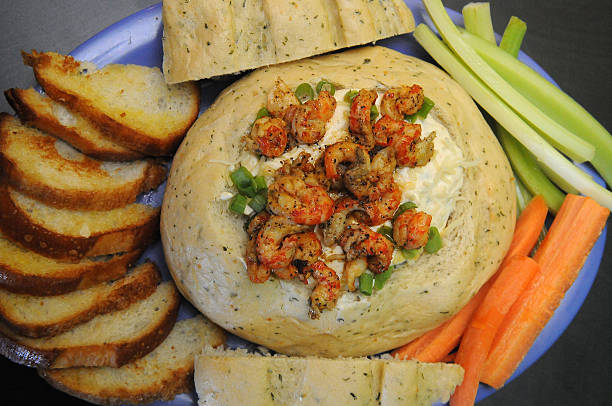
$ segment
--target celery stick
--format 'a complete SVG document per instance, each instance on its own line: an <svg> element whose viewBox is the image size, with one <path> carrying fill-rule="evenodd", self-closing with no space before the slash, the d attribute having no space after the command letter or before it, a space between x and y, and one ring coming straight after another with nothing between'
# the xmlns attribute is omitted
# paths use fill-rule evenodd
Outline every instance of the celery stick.
<svg viewBox="0 0 612 406"><path fill-rule="evenodd" d="M491 19L490 8L490 4L487 2L471 2L464 6L462 10L464 21L464 25L467 31L491 43L496 45L496 41Z"/></svg>
<svg viewBox="0 0 612 406"><path fill-rule="evenodd" d="M612 185L612 135L592 116L581 106L569 96L529 67L498 48L464 31L461 35L463 39L477 51L480 56L518 91L540 107L542 111L563 126L595 146L595 155L591 162L604 179L608 185Z"/></svg>
<svg viewBox="0 0 612 406"><path fill-rule="evenodd" d="M512 16L509 21L506 27L499 45L500 48L516 58L518 56L521 45L527 29L526 23L517 17Z"/></svg>
<svg viewBox="0 0 612 406"><path fill-rule="evenodd" d="M420 24L414 32L414 36L417 41L485 110L531 152L541 164L553 170L582 193L592 198L605 207L612 209L612 193L596 183L588 176L543 139L506 104L466 67L426 25Z"/></svg>
<svg viewBox="0 0 612 406"><path fill-rule="evenodd" d="M501 126L497 124L496 129L496 133L508 158L515 173L527 188L533 195L542 195L548 207L555 213L557 212L563 202L565 196L547 177L538 166L536 161L525 148L517 141Z"/></svg>
<svg viewBox="0 0 612 406"><path fill-rule="evenodd" d="M440 0L422 0L430 16L444 40L472 71L503 100L543 135L554 146L578 162L590 161L594 155L594 147L585 141L570 132L552 120L511 86L476 53L463 39L459 31L446 12Z"/></svg>
<svg viewBox="0 0 612 406"><path fill-rule="evenodd" d="M519 178L515 178L515 182L517 197L517 216L521 213L527 205L530 200L531 200L532 196L531 194L524 185Z"/></svg>

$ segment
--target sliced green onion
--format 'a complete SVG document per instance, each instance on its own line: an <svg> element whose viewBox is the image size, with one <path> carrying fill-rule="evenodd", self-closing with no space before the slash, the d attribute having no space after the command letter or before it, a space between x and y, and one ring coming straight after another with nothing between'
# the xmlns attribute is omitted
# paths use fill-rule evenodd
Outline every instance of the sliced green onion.
<svg viewBox="0 0 612 406"><path fill-rule="evenodd" d="M595 156L591 161L594 167L602 176L608 185L612 185L612 135L587 111L571 97L531 68L509 54L497 48L462 34L462 36L494 70L511 84L514 88L561 125L584 139L595 147Z"/></svg>
<svg viewBox="0 0 612 406"><path fill-rule="evenodd" d="M425 98L421 109L416 113L420 118L425 119L435 104L432 100L426 97Z"/></svg>
<svg viewBox="0 0 612 406"><path fill-rule="evenodd" d="M422 248L410 249L401 248L401 252L402 254L406 260L414 260L418 259L421 255L423 251L423 248L421 247Z"/></svg>
<svg viewBox="0 0 612 406"><path fill-rule="evenodd" d="M612 193L596 183L586 174L545 141L506 104L474 75L468 69L438 38L425 24L421 24L414 30L414 37L419 43L479 104L534 155L541 166L545 166L555 172L582 193L592 198L605 207L612 209Z"/></svg>
<svg viewBox="0 0 612 406"><path fill-rule="evenodd" d="M377 230L378 233L381 234L394 243L393 236L393 231L392 227L384 225L380 227Z"/></svg>
<svg viewBox="0 0 612 406"><path fill-rule="evenodd" d="M254 197L257 191L257 188L252 174L246 168L242 166L230 174L230 178L240 193L245 195L249 197Z"/></svg>
<svg viewBox="0 0 612 406"><path fill-rule="evenodd" d="M447 44L463 61L477 77L485 83L500 98L518 114L540 132L550 143L573 159L579 162L589 161L593 158L595 150L593 146L561 126L546 115L535 105L517 91L480 57L477 52L463 40L463 35L469 35L495 48L493 45L467 32L461 34L448 15L441 0L423 0L426 9ZM498 118L492 114L493 118Z"/></svg>
<svg viewBox="0 0 612 406"><path fill-rule="evenodd" d="M463 6L462 13L464 20L464 25L467 31L491 43L496 45L496 41L491 19L490 8L490 4L487 2L473 2Z"/></svg>
<svg viewBox="0 0 612 406"><path fill-rule="evenodd" d="M511 17L506 27L499 45L499 48L503 50L516 58L519 53L521 45L527 29L526 23L516 16L511 16Z"/></svg>
<svg viewBox="0 0 612 406"><path fill-rule="evenodd" d="M256 117L256 120L261 118L263 117L270 116L270 114L266 107L262 107L262 108L258 110Z"/></svg>
<svg viewBox="0 0 612 406"><path fill-rule="evenodd" d="M404 115L404 120L408 121L411 123L415 123L418 118L419 118L418 111L416 111L418 112L410 115Z"/></svg>
<svg viewBox="0 0 612 406"><path fill-rule="evenodd" d="M381 273L375 275L374 280L374 288L378 290L382 289L394 270L395 266L390 266L388 269Z"/></svg>
<svg viewBox="0 0 612 406"><path fill-rule="evenodd" d="M379 114L379 112L376 106L376 105L373 104L370 109L370 118L371 122L374 122L378 116Z"/></svg>
<svg viewBox="0 0 612 406"><path fill-rule="evenodd" d="M400 205L396 211L393 218L394 220L400 215L407 210L416 208L418 207L415 202L408 201L401 204Z"/></svg>
<svg viewBox="0 0 612 406"><path fill-rule="evenodd" d="M316 92L319 93L325 90L329 92L329 94L333 96L335 93L335 86L331 83L325 80L322 80L317 83L316 88Z"/></svg>
<svg viewBox="0 0 612 406"><path fill-rule="evenodd" d="M254 178L254 182L258 193L263 190L267 189L267 186L266 181L264 176L259 175Z"/></svg>
<svg viewBox="0 0 612 406"><path fill-rule="evenodd" d="M239 194L237 194L231 199L229 208L232 211L239 214L244 214L245 208L246 210L247 202L248 198L246 196Z"/></svg>
<svg viewBox="0 0 612 406"><path fill-rule="evenodd" d="M344 101L350 104L352 104L353 100L355 97L359 92L356 90L351 90L347 92L344 97Z"/></svg>
<svg viewBox="0 0 612 406"><path fill-rule="evenodd" d="M431 254L436 252L442 248L442 240L438 230L435 226L431 226L429 230L429 238L427 243L424 248L426 252Z"/></svg>
<svg viewBox="0 0 612 406"><path fill-rule="evenodd" d="M360 292L368 296L372 294L374 279L372 274L368 272L365 272L359 276L359 288Z"/></svg>
<svg viewBox="0 0 612 406"><path fill-rule="evenodd" d="M300 100L301 103L303 103L314 98L314 92L311 85L307 83L302 83L296 88L295 93L296 97Z"/></svg>
<svg viewBox="0 0 612 406"><path fill-rule="evenodd" d="M263 191L264 192L257 193L248 203L248 204L255 212L259 212L263 210L266 206L267 202L267 192Z"/></svg>

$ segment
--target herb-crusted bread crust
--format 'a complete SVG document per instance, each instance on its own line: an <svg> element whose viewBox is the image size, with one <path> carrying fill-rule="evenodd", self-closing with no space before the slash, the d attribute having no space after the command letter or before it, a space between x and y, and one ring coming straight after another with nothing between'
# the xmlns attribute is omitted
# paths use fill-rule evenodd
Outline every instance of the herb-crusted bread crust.
<svg viewBox="0 0 612 406"><path fill-rule="evenodd" d="M180 290L191 302L214 322L240 336L285 354L332 356L359 356L379 353L400 346L447 320L469 300L498 267L510 243L515 224L515 199L514 184L509 164L499 144L469 95L443 71L425 62L382 47L365 47L357 49L260 69L229 86L193 126L174 158L162 207L161 236L167 262ZM307 316L308 299L313 286L296 281L271 280L257 285L249 281L243 260L247 238L243 228L245 219L230 212L228 202L219 198L225 192L236 193L228 178L229 164L237 162L242 149L241 138L247 134L258 109L266 104L267 94L278 76L292 89L304 81L313 84L324 78L339 88L357 89L419 84L435 105L430 114L443 123L468 164L463 168L464 178L459 197L442 236L443 248L435 254L421 256L417 261L397 267L383 289L370 296L345 291L335 308L322 313L320 319L312 320Z"/></svg>

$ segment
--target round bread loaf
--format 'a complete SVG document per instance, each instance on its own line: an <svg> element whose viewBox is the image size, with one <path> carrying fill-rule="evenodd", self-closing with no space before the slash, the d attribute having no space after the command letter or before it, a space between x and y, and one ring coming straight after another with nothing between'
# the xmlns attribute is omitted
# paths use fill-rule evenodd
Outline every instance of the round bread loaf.
<svg viewBox="0 0 612 406"><path fill-rule="evenodd" d="M260 69L237 81L224 90L212 106L204 112L189 132L175 156L162 205L161 233L164 250L170 270L180 290L192 304L213 321L236 335L285 354L330 356L359 356L378 353L400 346L447 320L471 298L498 267L511 241L515 220L515 188L508 161L483 117L469 95L445 73L428 63L375 45ZM230 165L237 163L244 146L241 138L248 134L258 109L266 104L267 94L279 77L293 89L302 82L316 83L323 78L341 88L387 88L418 83L435 103L431 114L447 128L453 141L462 151L464 162L462 186L443 233L443 248L434 254L426 255L397 267L383 289L375 291L371 296L345 291L334 309L324 311L316 321L308 317L308 302L312 287L297 280L283 281L274 278L258 285L249 281L243 257L248 236L244 230L245 218L229 211L228 201L220 198L225 192L236 193L229 179Z"/></svg>

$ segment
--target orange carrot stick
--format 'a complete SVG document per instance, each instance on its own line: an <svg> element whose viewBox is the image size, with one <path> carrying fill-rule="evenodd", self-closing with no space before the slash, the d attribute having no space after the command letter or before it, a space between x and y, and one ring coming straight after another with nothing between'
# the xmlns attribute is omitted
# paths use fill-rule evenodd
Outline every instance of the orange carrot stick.
<svg viewBox="0 0 612 406"><path fill-rule="evenodd" d="M456 356L456 352L453 352L444 357L440 362L449 363L455 363Z"/></svg>
<svg viewBox="0 0 612 406"><path fill-rule="evenodd" d="M587 256L605 225L609 210L599 205L590 198L568 194L534 258L540 265L541 269L527 288L512 307L498 330L481 375L481 381L499 389L512 374L520 363L541 331L548 321L577 276Z"/></svg>
<svg viewBox="0 0 612 406"><path fill-rule="evenodd" d="M504 261L508 261L513 255L523 255L527 256L531 252L537 241L544 225L548 210L546 203L541 195L536 195L531 200L522 212L517 220L514 235L508 251L506 254Z"/></svg>
<svg viewBox="0 0 612 406"><path fill-rule="evenodd" d="M483 301L474 314L462 339L454 362L463 366L465 372L463 382L455 390L450 400L451 406L462 406L473 405L475 400L481 371L498 328L512 305L525 289L532 278L539 269L539 265L532 258L516 255L509 259L505 266L501 269L499 274Z"/></svg>

